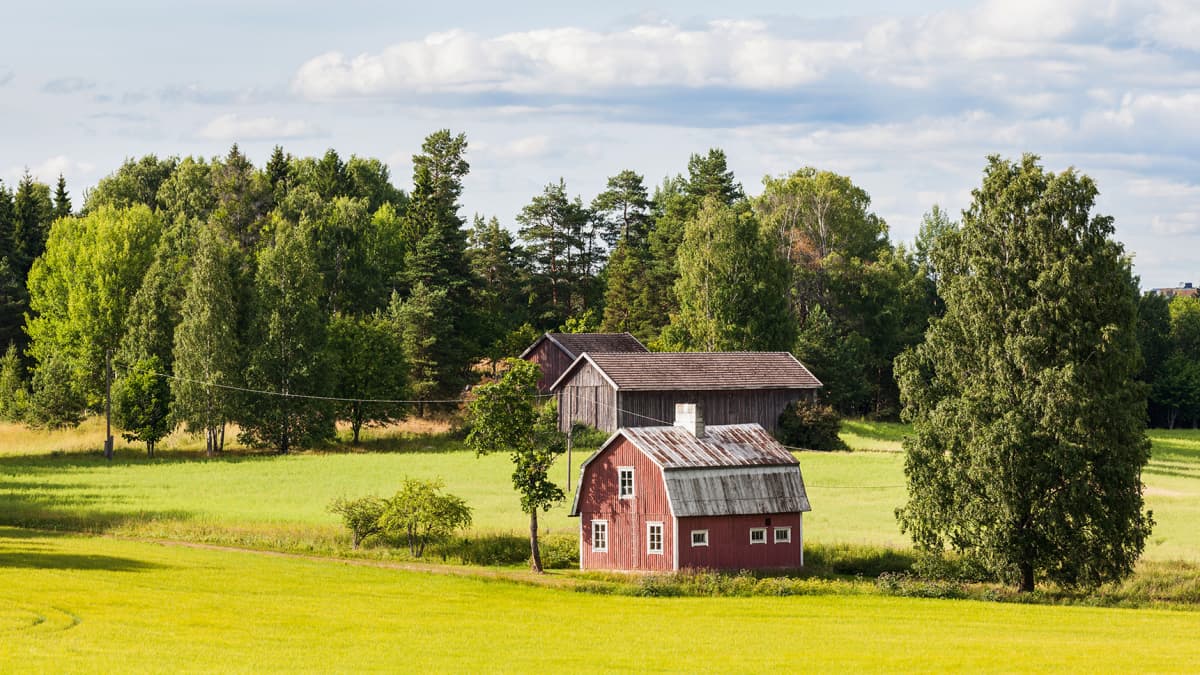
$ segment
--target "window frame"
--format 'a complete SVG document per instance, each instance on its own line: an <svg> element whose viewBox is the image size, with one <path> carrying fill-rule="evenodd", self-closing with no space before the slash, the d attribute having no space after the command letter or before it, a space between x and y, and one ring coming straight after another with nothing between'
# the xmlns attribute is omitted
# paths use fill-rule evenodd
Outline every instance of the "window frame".
<svg viewBox="0 0 1200 675"><path fill-rule="evenodd" d="M633 499L636 493L635 467L631 466L618 466L618 499ZM624 491L624 487L623 478L627 471L629 478L629 491L627 495Z"/></svg>
<svg viewBox="0 0 1200 675"><path fill-rule="evenodd" d="M646 537L647 545L647 555L665 555L665 530L664 523L660 521L647 521L647 533ZM654 546L653 528L658 527L658 546L657 551Z"/></svg>
<svg viewBox="0 0 1200 675"><path fill-rule="evenodd" d="M772 533L772 541L777 544L784 543L792 543L792 538L791 534L792 528L791 526L774 526ZM786 534L785 539L780 539L779 537L780 531Z"/></svg>
<svg viewBox="0 0 1200 675"><path fill-rule="evenodd" d="M591 551L594 553L605 553L609 550L607 546L609 529L608 526L608 520L604 519L593 519L591 522L592 531L591 544ZM603 540L603 546L598 548L597 543L598 534L597 525L602 528L599 538Z"/></svg>
<svg viewBox="0 0 1200 675"><path fill-rule="evenodd" d="M709 547L709 529L698 529L690 531L691 539L691 547ZM703 536L703 540L700 544L696 542L696 536L699 534Z"/></svg>
<svg viewBox="0 0 1200 675"><path fill-rule="evenodd" d="M767 527L755 527L749 529L749 541L750 545L763 545L767 544ZM756 532L761 534L761 539L756 541L755 537Z"/></svg>

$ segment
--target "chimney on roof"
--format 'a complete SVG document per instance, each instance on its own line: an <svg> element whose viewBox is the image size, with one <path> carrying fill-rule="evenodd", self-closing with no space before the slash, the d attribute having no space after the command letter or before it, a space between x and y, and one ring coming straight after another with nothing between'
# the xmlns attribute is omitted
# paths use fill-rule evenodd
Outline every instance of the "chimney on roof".
<svg viewBox="0 0 1200 675"><path fill-rule="evenodd" d="M677 403L675 406L675 417L674 426L683 428L697 438L703 438L705 434L705 428L701 406L697 403Z"/></svg>

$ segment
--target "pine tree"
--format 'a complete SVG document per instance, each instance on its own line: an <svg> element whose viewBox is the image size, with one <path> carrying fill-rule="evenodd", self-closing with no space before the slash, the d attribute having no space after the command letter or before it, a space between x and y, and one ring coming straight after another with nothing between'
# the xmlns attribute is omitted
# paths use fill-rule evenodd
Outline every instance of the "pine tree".
<svg viewBox="0 0 1200 675"><path fill-rule="evenodd" d="M625 239L630 247L640 248L645 246L650 227L650 201L642 176L630 170L624 170L609 178L606 185L606 190L597 195L592 202L591 209L600 223L600 236L610 248L615 247L620 239Z"/></svg>
<svg viewBox="0 0 1200 675"><path fill-rule="evenodd" d="M272 393L253 395L238 420L242 430L240 437L251 444L273 447L283 455L293 448L325 440L333 435L333 413L328 402L301 396L321 396L331 385L326 355L327 317L320 309L321 279L316 267L311 236L301 227L282 222L277 224L274 243L258 252L255 280L254 308L248 364L245 371L248 388Z"/></svg>
<svg viewBox="0 0 1200 675"><path fill-rule="evenodd" d="M560 179L557 184L551 183L522 210L516 219L522 226L518 233L524 242L531 265L531 293L533 297L535 323L542 327L555 327L571 316L597 304L596 291L598 287L592 274L595 261L595 253L590 241L591 214L578 196L573 200L568 197L564 181Z"/></svg>
<svg viewBox="0 0 1200 675"><path fill-rule="evenodd" d="M521 294L517 253L512 235L494 217L485 221L482 216L476 216L470 235L468 255L473 273L479 281L475 286L474 294L482 335L490 337L483 346L485 355L494 364L507 355L506 336L525 321L524 303Z"/></svg>
<svg viewBox="0 0 1200 675"><path fill-rule="evenodd" d="M174 333L173 370L175 376L171 381L172 417L186 425L189 432L204 432L207 454L211 455L222 450L225 424L233 415L238 397L230 387L241 385L239 355L241 351L236 330L237 305L234 283L235 254L214 230L206 227L199 231L180 311L180 321Z"/></svg>
<svg viewBox="0 0 1200 675"><path fill-rule="evenodd" d="M1058 174L1046 172L1033 155L1014 163L992 156L959 231L945 236L934 252L939 294L946 302L946 314L932 322L923 344L906 352L896 361L900 389L914 432L904 440L909 500L897 513L902 528L920 548L939 551L948 545L1023 591L1032 591L1039 577L1066 586L1091 587L1131 575L1153 521L1143 507L1141 472L1149 459L1149 442L1145 435L1145 390L1134 381L1140 362L1136 331L1137 287L1124 248L1113 239L1113 220L1090 214L1098 191L1092 180L1071 170Z"/></svg>

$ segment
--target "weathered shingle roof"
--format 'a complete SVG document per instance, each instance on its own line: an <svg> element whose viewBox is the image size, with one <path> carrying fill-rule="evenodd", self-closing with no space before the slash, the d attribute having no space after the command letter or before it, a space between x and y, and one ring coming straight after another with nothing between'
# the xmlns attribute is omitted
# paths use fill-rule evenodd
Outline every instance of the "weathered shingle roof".
<svg viewBox="0 0 1200 675"><path fill-rule="evenodd" d="M822 387L821 382L791 354L786 352L705 352L683 353L598 353L586 352L551 386L554 391L585 362L592 362L619 390L661 391L666 390L812 389Z"/></svg>
<svg viewBox="0 0 1200 675"><path fill-rule="evenodd" d="M620 429L580 467L581 480L592 460L602 454L618 437L624 437L662 469L672 512L676 517L789 513L811 510L797 459L758 424L708 425L702 438L697 438L681 427L641 427ZM579 491L577 489L571 515L579 515Z"/></svg>
<svg viewBox="0 0 1200 675"><path fill-rule="evenodd" d="M703 437L698 438L682 427L665 426L624 428L619 431L652 460L664 469L786 465L796 465L798 460L759 425L751 423L707 426Z"/></svg>
<svg viewBox="0 0 1200 675"><path fill-rule="evenodd" d="M585 352L600 353L643 353L648 351L644 345L629 333L553 333L547 332L520 355L522 359L544 340L549 340L561 348L572 359L576 359Z"/></svg>

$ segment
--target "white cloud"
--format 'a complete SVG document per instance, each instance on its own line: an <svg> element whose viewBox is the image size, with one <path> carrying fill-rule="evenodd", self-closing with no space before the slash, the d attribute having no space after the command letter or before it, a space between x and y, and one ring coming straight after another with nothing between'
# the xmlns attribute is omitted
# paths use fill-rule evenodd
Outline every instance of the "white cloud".
<svg viewBox="0 0 1200 675"><path fill-rule="evenodd" d="M1156 9L1143 20L1140 27L1144 36L1168 46L1191 50L1200 51L1200 10L1194 1L1184 0L1160 0Z"/></svg>
<svg viewBox="0 0 1200 675"><path fill-rule="evenodd" d="M198 133L202 138L221 141L243 141L305 138L319 135L320 131L314 126L307 122L299 120L285 120L274 117L246 117L233 113L217 117L204 126Z"/></svg>
<svg viewBox="0 0 1200 675"><path fill-rule="evenodd" d="M657 87L721 87L754 90L789 88L814 82L857 49L856 43L790 39L772 34L764 23L723 21L710 23L703 30L687 30L671 24L641 25L624 31L603 33L570 27L510 33L490 38L459 30L432 34L421 40L395 44L376 54L363 54L350 58L339 52L325 53L301 65L294 79L293 88L306 97L320 99L349 95L358 96L393 95L408 93L516 93L587 94L599 90Z"/></svg>
<svg viewBox="0 0 1200 675"><path fill-rule="evenodd" d="M7 69L0 68L0 87L5 86L14 79L15 75L14 71Z"/></svg>
<svg viewBox="0 0 1200 675"><path fill-rule="evenodd" d="M58 155L47 159L33 166L27 167L10 167L3 173L10 184L19 180L25 173L27 168L30 175L36 180L43 183L53 185L60 174L68 178L68 182L75 182L71 179L92 174L96 166L88 162L76 160L62 155Z"/></svg>

